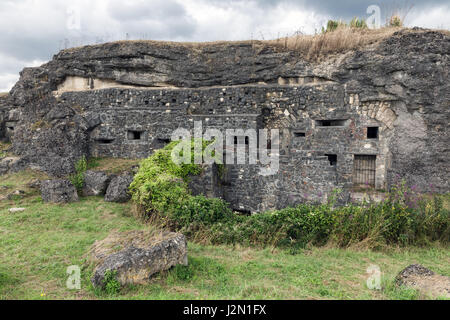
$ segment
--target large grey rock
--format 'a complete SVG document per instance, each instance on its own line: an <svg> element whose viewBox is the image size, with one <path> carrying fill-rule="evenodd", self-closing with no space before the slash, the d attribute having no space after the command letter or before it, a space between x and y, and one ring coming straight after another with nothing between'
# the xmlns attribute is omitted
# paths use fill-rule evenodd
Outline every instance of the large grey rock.
<svg viewBox="0 0 450 320"><path fill-rule="evenodd" d="M16 172L24 168L24 164L21 158L11 156L7 156L7 157L0 158L0 175L12 172Z"/></svg>
<svg viewBox="0 0 450 320"><path fill-rule="evenodd" d="M89 170L84 173L84 182L82 192L83 196L91 196L104 195L107 189L110 178L106 173L99 171L93 171Z"/></svg>
<svg viewBox="0 0 450 320"><path fill-rule="evenodd" d="M122 285L129 284L141 284L147 282L153 274L170 268L179 264L183 265L187 265L187 244L185 236L179 233L165 232L157 233L150 231L130 231L122 233L113 233L105 239L101 241L96 241L90 251L90 258L95 266L94 274L91 280L95 287L103 287L105 274L109 270L116 272L117 279Z"/></svg>
<svg viewBox="0 0 450 320"><path fill-rule="evenodd" d="M44 202L61 203L65 203L78 201L78 197L77 190L69 180L59 179L61 180L45 180L41 182L41 187L42 198Z"/></svg>
<svg viewBox="0 0 450 320"><path fill-rule="evenodd" d="M411 287L418 290L422 295L427 296L434 297L432 298L441 297L450 298L450 277L446 276L438 275L432 271L419 264L412 264L407 267L400 272L395 279L396 285L402 286L400 285Z"/></svg>
<svg viewBox="0 0 450 320"><path fill-rule="evenodd" d="M110 202L126 202L130 200L131 196L128 189L133 180L133 176L129 174L125 174L123 175L117 176L112 179L107 189L105 196L105 201Z"/></svg>

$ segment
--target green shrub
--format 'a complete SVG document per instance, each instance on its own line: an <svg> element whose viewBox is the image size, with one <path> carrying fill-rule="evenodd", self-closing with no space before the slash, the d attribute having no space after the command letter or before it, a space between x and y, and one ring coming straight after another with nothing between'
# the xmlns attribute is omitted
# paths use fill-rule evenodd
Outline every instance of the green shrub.
<svg viewBox="0 0 450 320"><path fill-rule="evenodd" d="M358 17L354 17L350 22L350 27L353 28L357 28L364 29L368 28L368 27L365 20L363 19L359 19Z"/></svg>
<svg viewBox="0 0 450 320"><path fill-rule="evenodd" d="M207 198L203 196L197 196L193 197L190 197L185 201L179 204L173 212L171 218L175 220L179 226L186 227L193 223L199 223L205 225L210 225L222 221L232 220L234 217L233 213L226 202L220 199L212 198Z"/></svg>
<svg viewBox="0 0 450 320"><path fill-rule="evenodd" d="M181 142L178 141L172 142L162 149L157 151L151 156L141 162L139 170L129 188L134 202L138 205L145 216L155 214L164 219L169 217L176 209L183 208L182 204L193 203L188 201L191 197L187 184L190 176L200 174L202 170L200 165L194 163L195 152L194 151L194 144L196 140L191 140L191 164L177 164L172 161L172 152L176 146ZM202 153L212 141L201 140L202 148Z"/></svg>
<svg viewBox="0 0 450 320"><path fill-rule="evenodd" d="M115 295L119 293L121 289L121 285L120 283L117 279L117 271L107 270L105 273L103 283L104 291L109 295Z"/></svg>
<svg viewBox="0 0 450 320"><path fill-rule="evenodd" d="M346 23L340 20L328 20L326 30L321 30L325 32L330 32L334 31L340 27L345 27L346 25Z"/></svg>
<svg viewBox="0 0 450 320"><path fill-rule="evenodd" d="M403 26L403 22L400 16L396 15L392 15L389 20L388 26L389 25L391 27L401 27Z"/></svg>
<svg viewBox="0 0 450 320"><path fill-rule="evenodd" d="M81 192L84 182L84 175L87 169L87 161L85 156L81 156L83 157L79 159L75 165L75 174L71 175L69 179L75 187L79 193L80 192Z"/></svg>

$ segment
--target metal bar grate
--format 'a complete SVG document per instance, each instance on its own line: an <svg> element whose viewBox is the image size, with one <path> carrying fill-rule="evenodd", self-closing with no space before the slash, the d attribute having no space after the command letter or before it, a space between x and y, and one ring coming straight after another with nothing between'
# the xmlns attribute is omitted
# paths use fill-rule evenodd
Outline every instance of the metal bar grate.
<svg viewBox="0 0 450 320"><path fill-rule="evenodd" d="M366 186L375 187L376 158L376 155L354 155L353 182L354 186Z"/></svg>

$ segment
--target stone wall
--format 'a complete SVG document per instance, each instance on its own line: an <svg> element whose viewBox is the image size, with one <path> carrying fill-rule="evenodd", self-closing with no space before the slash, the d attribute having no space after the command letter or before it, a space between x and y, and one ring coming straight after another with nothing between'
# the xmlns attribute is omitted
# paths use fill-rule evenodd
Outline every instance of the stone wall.
<svg viewBox="0 0 450 320"><path fill-rule="evenodd" d="M173 131L178 128L193 129L194 121L202 121L203 128L234 129L278 129L280 133L280 168L276 175L259 176L259 165L227 163L219 177L217 170L209 167L197 181L203 187L193 186L194 192L223 196L237 210L252 212L284 207L308 200L325 202L334 188L342 188L345 195L364 184L356 173L366 169L356 168L357 160L366 156L375 175L373 188L387 190L400 176L422 191L449 192L450 171L448 142L450 138L448 128L450 92L448 77L449 36L444 32L414 29L400 31L370 46L331 57L319 63L306 61L297 52L260 42L216 43L199 45L151 42L128 42L112 43L62 51L42 67L24 69L20 79L11 92L11 110L2 113L4 129L14 121L12 141L15 152L26 162L59 177L73 172L73 165L80 156L142 158L167 144Z"/></svg>

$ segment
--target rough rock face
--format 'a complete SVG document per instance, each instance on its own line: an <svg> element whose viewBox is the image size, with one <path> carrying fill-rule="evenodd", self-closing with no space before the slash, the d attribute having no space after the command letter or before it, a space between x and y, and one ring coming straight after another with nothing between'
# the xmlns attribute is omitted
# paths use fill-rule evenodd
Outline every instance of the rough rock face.
<svg viewBox="0 0 450 320"><path fill-rule="evenodd" d="M448 192L450 177L448 120L450 116L450 90L448 81L450 38L447 32L418 29L396 31L392 36L357 50L329 57L321 62L310 62L294 50L280 48L265 42L214 43L201 45L154 42L117 42L62 51L41 67L24 69L19 80L8 97L0 100L1 136L12 139L14 152L26 162L55 176L63 176L73 170L75 162L83 156L142 158L166 144L174 130L180 127L191 129L194 121L203 121L204 128L280 129L280 169L277 175L265 177L258 176L258 169L248 165L228 165L219 192L236 209L253 212L293 205L306 200L324 201L333 188L341 188L348 191L356 184L366 182L378 189L388 189L400 176L420 191ZM355 164L364 158L372 158L367 164L374 177L357 179ZM369 137L369 128L378 128L378 132Z"/></svg>
<svg viewBox="0 0 450 320"><path fill-rule="evenodd" d="M111 180L106 191L105 197L105 201L110 202L125 202L130 201L131 197L128 189L133 180L133 176L129 174L125 174L123 175L117 176L111 179Z"/></svg>
<svg viewBox="0 0 450 320"><path fill-rule="evenodd" d="M167 270L179 264L187 265L187 243L184 235L170 232L154 233L146 231L132 231L123 233L113 233L105 239L94 244L90 252L91 260L96 266L91 281L95 287L103 287L105 272L109 270L116 271L117 280L122 284L141 284L147 282L153 274L162 271Z"/></svg>
<svg viewBox="0 0 450 320"><path fill-rule="evenodd" d="M76 189L70 181L61 179L59 180L46 180L42 181L40 186L42 195L43 202L61 203L65 203L78 201L78 195Z"/></svg>
<svg viewBox="0 0 450 320"><path fill-rule="evenodd" d="M91 196L104 195L107 189L109 183L111 179L106 173L102 172L88 170L84 174L84 183L82 191L83 196Z"/></svg>
<svg viewBox="0 0 450 320"><path fill-rule="evenodd" d="M398 274L395 280L397 285L409 286L418 290L424 295L428 296L437 297L443 297L450 298L450 277L445 276L437 275L432 271L418 264L412 264L407 267Z"/></svg>

